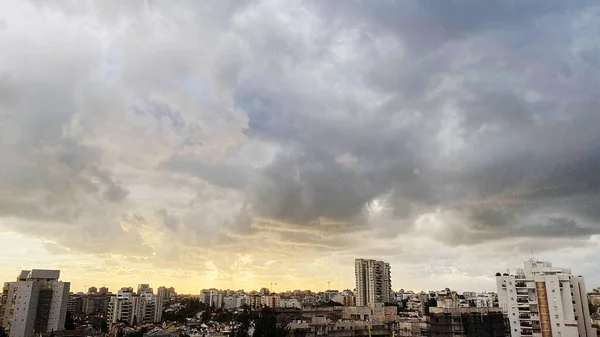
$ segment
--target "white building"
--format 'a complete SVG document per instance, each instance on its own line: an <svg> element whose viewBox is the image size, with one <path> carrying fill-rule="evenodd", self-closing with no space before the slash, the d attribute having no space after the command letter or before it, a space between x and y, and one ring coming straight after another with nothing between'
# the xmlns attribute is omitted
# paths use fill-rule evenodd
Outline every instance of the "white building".
<svg viewBox="0 0 600 337"><path fill-rule="evenodd" d="M279 307L284 308L302 308L302 304L301 303L298 299L294 298L281 298L279 301Z"/></svg>
<svg viewBox="0 0 600 337"><path fill-rule="evenodd" d="M356 306L372 306L376 303L389 303L393 301L391 282L390 264L382 261L360 259L355 259L356 301Z"/></svg>
<svg viewBox="0 0 600 337"><path fill-rule="evenodd" d="M159 295L154 295L150 292L143 292L139 297L138 303L137 314L137 321L147 323L160 323L162 320L163 304L163 300Z"/></svg>
<svg viewBox="0 0 600 337"><path fill-rule="evenodd" d="M158 323L162 321L163 301L160 296L152 294L151 290L142 290L139 296L133 293L133 288L123 288L118 291L117 295L111 298L108 307L107 318L109 323L125 322L131 325L139 323Z"/></svg>
<svg viewBox="0 0 600 337"><path fill-rule="evenodd" d="M224 303L224 297L222 292L216 289L205 289L201 291L200 298L201 302L202 302L207 305L216 308L222 308Z"/></svg>
<svg viewBox="0 0 600 337"><path fill-rule="evenodd" d="M118 291L116 296L111 297L108 307L107 314L107 318L109 323L125 322L130 325L132 325L134 321L135 313L137 309L137 301L134 295L132 288L123 288Z"/></svg>
<svg viewBox="0 0 600 337"><path fill-rule="evenodd" d="M476 302L476 307L480 308L487 307L493 307L494 305L495 295L492 293L478 293L475 300Z"/></svg>
<svg viewBox="0 0 600 337"><path fill-rule="evenodd" d="M69 297L70 283L59 281L60 270L35 270L22 270L15 282L5 282L0 303L0 323L5 330L9 337L31 337L37 334L53 331L64 330L67 307Z"/></svg>
<svg viewBox="0 0 600 337"><path fill-rule="evenodd" d="M523 263L523 269L518 269L514 275L504 274L505 275L496 274L499 304L508 319L512 337L525 336L556 337L596 337L596 331L591 326L591 320L588 307L585 285L583 277L572 275L569 269L553 267L550 262L545 262L529 260Z"/></svg>

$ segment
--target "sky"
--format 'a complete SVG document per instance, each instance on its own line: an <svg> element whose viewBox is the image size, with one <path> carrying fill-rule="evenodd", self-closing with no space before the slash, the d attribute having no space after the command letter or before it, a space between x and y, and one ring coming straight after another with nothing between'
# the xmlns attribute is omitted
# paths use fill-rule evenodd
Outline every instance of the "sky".
<svg viewBox="0 0 600 337"><path fill-rule="evenodd" d="M0 281L13 281L19 269L62 269L61 279L72 282L73 292L107 284L112 290L141 283L174 286L179 293L197 293L205 287L257 289L270 286L276 291L299 289L354 289L354 258L373 258L391 263L393 289L495 290L494 273L516 267L533 256L585 276L589 289L600 285L600 64L600 5L597 1L363 0L214 0L80 1L2 0L0 12Z"/></svg>

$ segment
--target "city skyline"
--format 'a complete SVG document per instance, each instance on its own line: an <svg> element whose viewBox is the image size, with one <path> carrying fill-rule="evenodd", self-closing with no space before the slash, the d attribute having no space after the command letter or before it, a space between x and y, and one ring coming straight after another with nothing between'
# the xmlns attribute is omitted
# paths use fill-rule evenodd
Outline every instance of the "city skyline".
<svg viewBox="0 0 600 337"><path fill-rule="evenodd" d="M495 273L533 256L572 268L592 285L600 284L600 173L600 116L598 112L600 3L591 0L505 1L474 1L215 0L65 1L3 0L0 5L0 275L8 282L18 270L33 267L60 269L76 289L107 284L111 289L143 283L170 285L187 294L206 288L258 288L276 283L276 289L354 288L353 260L358 256L389 262L395 289L494 289Z"/></svg>

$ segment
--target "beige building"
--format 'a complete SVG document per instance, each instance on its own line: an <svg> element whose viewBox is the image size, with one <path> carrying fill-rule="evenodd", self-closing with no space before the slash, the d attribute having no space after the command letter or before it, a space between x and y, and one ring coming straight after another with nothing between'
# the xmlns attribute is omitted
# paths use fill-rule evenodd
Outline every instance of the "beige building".
<svg viewBox="0 0 600 337"><path fill-rule="evenodd" d="M9 337L29 337L46 332L64 330L65 321L69 297L70 283L59 281L60 270L34 270L22 270L15 282L8 282L4 284L2 296L0 303L0 323Z"/></svg>
<svg viewBox="0 0 600 337"><path fill-rule="evenodd" d="M388 303L393 301L393 293L391 285L391 276L389 263L374 260L362 259L355 259L356 301L356 306L371 306L377 303Z"/></svg>

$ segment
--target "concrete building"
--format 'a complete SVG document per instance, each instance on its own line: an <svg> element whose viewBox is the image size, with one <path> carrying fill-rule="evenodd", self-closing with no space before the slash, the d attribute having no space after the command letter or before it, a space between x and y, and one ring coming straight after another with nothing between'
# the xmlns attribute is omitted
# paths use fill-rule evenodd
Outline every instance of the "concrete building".
<svg viewBox="0 0 600 337"><path fill-rule="evenodd" d="M280 307L280 297L277 295L265 295L261 296L261 306L264 306L273 308Z"/></svg>
<svg viewBox="0 0 600 337"><path fill-rule="evenodd" d="M5 330L9 337L29 337L46 332L64 330L64 326L69 298L70 283L59 281L60 270L22 270L15 282L8 282L4 284L2 296L0 302L0 324Z"/></svg>
<svg viewBox="0 0 600 337"><path fill-rule="evenodd" d="M96 294L98 291L97 287L93 286L92 286L88 288L88 290L87 294Z"/></svg>
<svg viewBox="0 0 600 337"><path fill-rule="evenodd" d="M108 288L103 286L99 288L98 292L100 295L104 295L109 293L109 289Z"/></svg>
<svg viewBox="0 0 600 337"><path fill-rule="evenodd" d="M136 311L137 307L137 301L135 297L133 292L133 288L123 288L118 291L116 296L111 297L108 307L107 318L109 324L111 323L124 322L130 325L133 325Z"/></svg>
<svg viewBox="0 0 600 337"><path fill-rule="evenodd" d="M153 289L152 288L151 289L149 284L139 284L137 290L137 295L141 295L144 292L148 292L153 293Z"/></svg>
<svg viewBox="0 0 600 337"><path fill-rule="evenodd" d="M447 308L431 307L429 315L429 336L434 337L465 337L476 336L505 337L505 331L504 316L500 308L477 308L473 307L467 308Z"/></svg>
<svg viewBox="0 0 600 337"><path fill-rule="evenodd" d="M84 314L106 314L108 311L108 307L110 300L111 296L97 294L99 295L88 295L82 297L83 301L82 309Z"/></svg>
<svg viewBox="0 0 600 337"><path fill-rule="evenodd" d="M163 303L161 298L147 290L142 290L141 295L134 294L132 288L123 288L117 292L116 296L111 297L108 306L107 319L109 323L125 322L130 325L134 325L140 323L158 323L162 321Z"/></svg>
<svg viewBox="0 0 600 337"><path fill-rule="evenodd" d="M494 307L495 299L495 294L491 293L480 293L478 294L477 294L475 299L476 305L476 307L482 308L487 307Z"/></svg>
<svg viewBox="0 0 600 337"><path fill-rule="evenodd" d="M224 303L224 297L222 292L216 289L212 288L213 289L205 289L201 291L200 297L200 301L209 306L211 306L215 308L222 308Z"/></svg>
<svg viewBox="0 0 600 337"><path fill-rule="evenodd" d="M524 336L559 337L587 337L596 336L596 331L592 328L584 281L583 277L572 275L569 269L553 267L550 262L536 261L532 260L523 262L523 268L517 269L515 275L496 273L496 279L498 291L498 301L510 324L510 332L513 337Z"/></svg>
<svg viewBox="0 0 600 337"><path fill-rule="evenodd" d="M137 310L137 321L143 323L157 323L161 322L162 318L163 306L163 299L160 297L149 292L144 292L139 296Z"/></svg>
<svg viewBox="0 0 600 337"><path fill-rule="evenodd" d="M83 301L84 297L80 295L75 294L69 296L67 304L67 311L73 314L77 314L83 312Z"/></svg>
<svg viewBox="0 0 600 337"><path fill-rule="evenodd" d="M356 306L371 306L377 303L389 303L393 302L393 293L391 283L390 265L386 262L373 260L361 259L355 259L356 301Z"/></svg>
<svg viewBox="0 0 600 337"><path fill-rule="evenodd" d="M302 308L302 305L298 299L294 298L280 298L278 307L283 308Z"/></svg>

